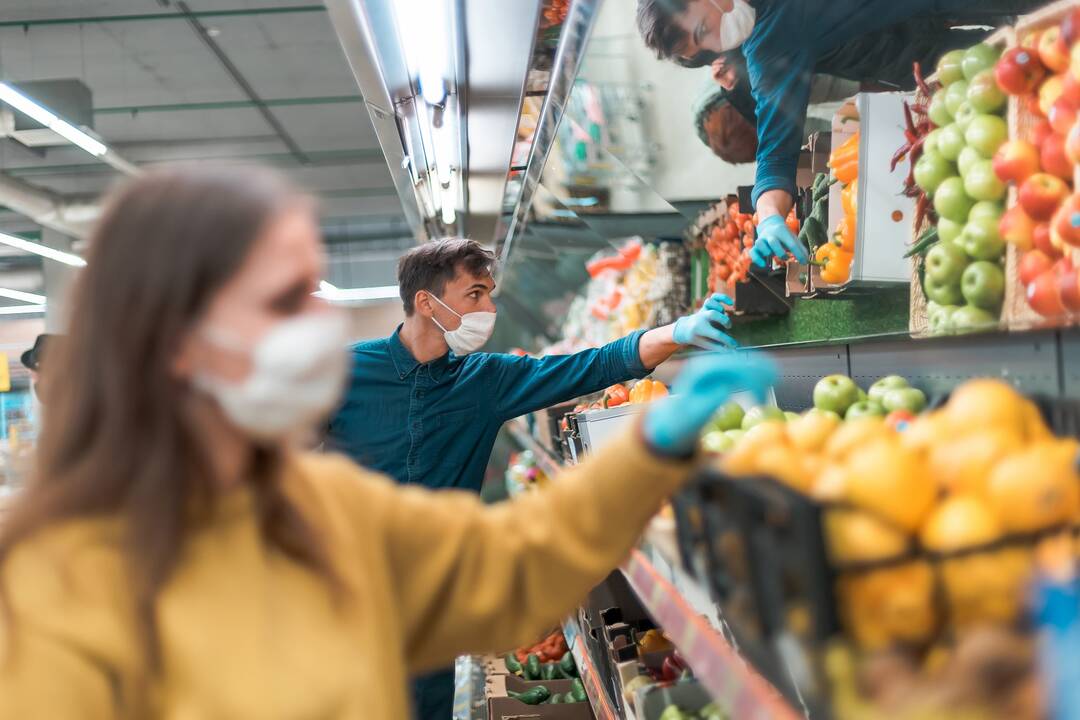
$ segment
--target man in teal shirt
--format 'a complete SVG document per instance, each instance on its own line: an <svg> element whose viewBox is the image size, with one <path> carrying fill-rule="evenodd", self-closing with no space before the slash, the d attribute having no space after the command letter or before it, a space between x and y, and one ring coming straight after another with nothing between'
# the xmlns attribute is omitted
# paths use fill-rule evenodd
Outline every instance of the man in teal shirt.
<svg viewBox="0 0 1080 720"><path fill-rule="evenodd" d="M353 372L344 403L329 425L328 445L401 482L478 492L498 431L507 420L645 375L684 345L713 350L733 347L735 342L719 328L731 324L723 308L727 298L713 295L700 311L661 328L636 332L602 347L571 355L536 358L476 352L490 336L495 321L493 256L472 240L450 239L423 244L400 259L398 278L406 319L391 337L360 343L353 348ZM421 720L447 720L452 712L453 670L424 677L414 682L414 707Z"/></svg>

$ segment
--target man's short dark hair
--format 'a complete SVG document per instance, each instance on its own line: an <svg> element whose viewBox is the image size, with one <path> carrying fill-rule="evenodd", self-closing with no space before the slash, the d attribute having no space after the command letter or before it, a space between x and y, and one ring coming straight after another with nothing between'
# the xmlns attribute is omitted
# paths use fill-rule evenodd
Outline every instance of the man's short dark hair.
<svg viewBox="0 0 1080 720"><path fill-rule="evenodd" d="M679 64L690 67L699 67L709 64L716 58L706 59L712 53L700 53L692 59L684 60L677 57L686 44L688 34L676 23L675 18L686 11L690 0L638 0L636 20L638 29L647 47L653 50L659 59L675 59Z"/></svg>
<svg viewBox="0 0 1080 720"><path fill-rule="evenodd" d="M472 276L480 278L491 274L495 260L494 255L477 242L469 239L454 238L429 242L412 249L400 258L398 266L398 284L406 315L411 316L415 310L414 299L417 292L424 290L441 296L447 284L462 270Z"/></svg>

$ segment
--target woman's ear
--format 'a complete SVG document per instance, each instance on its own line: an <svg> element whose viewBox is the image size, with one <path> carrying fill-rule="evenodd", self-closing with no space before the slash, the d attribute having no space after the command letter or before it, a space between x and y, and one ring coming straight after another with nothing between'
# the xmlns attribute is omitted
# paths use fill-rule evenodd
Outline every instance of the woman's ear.
<svg viewBox="0 0 1080 720"><path fill-rule="evenodd" d="M171 373L175 379L183 381L189 380L193 374L195 366L195 357L198 351L196 347L195 336L190 332L185 332L177 346L170 368Z"/></svg>

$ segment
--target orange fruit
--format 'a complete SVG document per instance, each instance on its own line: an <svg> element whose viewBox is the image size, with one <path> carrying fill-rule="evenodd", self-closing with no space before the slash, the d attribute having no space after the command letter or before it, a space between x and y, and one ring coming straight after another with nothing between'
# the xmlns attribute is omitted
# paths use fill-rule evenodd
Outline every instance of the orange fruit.
<svg viewBox="0 0 1080 720"><path fill-rule="evenodd" d="M824 531L827 549L832 562L838 565L884 560L902 555L908 548L908 539L903 533L866 511L849 509L834 509L826 511L824 519Z"/></svg>
<svg viewBox="0 0 1080 720"><path fill-rule="evenodd" d="M838 502L846 499L849 472L841 465L824 465L822 469L815 477L815 482L811 490L811 496L821 502Z"/></svg>
<svg viewBox="0 0 1080 720"><path fill-rule="evenodd" d="M813 482L813 476L808 472L802 458L795 449L787 445L774 445L760 450L755 460L755 473L774 478L794 489L804 493L808 493Z"/></svg>
<svg viewBox="0 0 1080 720"><path fill-rule="evenodd" d="M1002 460L989 477L986 492L989 502L1006 532L1029 532L1073 521L1080 510L1080 476L1075 469L1079 444L1072 439L1056 439L1034 443L1021 452L1011 454Z"/></svg>
<svg viewBox="0 0 1080 720"><path fill-rule="evenodd" d="M1004 548L999 550L972 554L942 561L940 565L940 574L946 597L951 622L959 629L991 623L1007 623L1016 620L1023 609L1028 586L1032 577L1033 567L1030 550L1018 548Z"/></svg>
<svg viewBox="0 0 1080 720"><path fill-rule="evenodd" d="M777 421L766 421L751 428L738 441L733 449L724 457L721 467L730 474L737 476L758 474L758 456L764 451L773 447L788 446L788 441L785 429L785 423Z"/></svg>
<svg viewBox="0 0 1080 720"><path fill-rule="evenodd" d="M893 523L902 530L915 531L932 508L936 495L936 487L925 465L914 452L906 449L896 440L882 439L853 451L845 464L848 471L847 497L853 504L868 510Z"/></svg>
<svg viewBox="0 0 1080 720"><path fill-rule="evenodd" d="M1001 538L1002 532L997 519L986 503L974 496L956 495L939 504L929 516L920 533L920 539L924 547L930 550L945 553L983 545Z"/></svg>
<svg viewBox="0 0 1080 720"><path fill-rule="evenodd" d="M894 432L885 425L882 418L874 417L864 417L848 422L844 422L827 441L824 446L825 455L834 460L843 460L854 450L867 444L872 441L886 437L895 436Z"/></svg>
<svg viewBox="0 0 1080 720"><path fill-rule="evenodd" d="M928 467L940 489L955 493L978 493L983 491L990 473L1003 457L1021 448L1021 441L1018 435L999 428L992 428L959 438L943 438L928 451Z"/></svg>
<svg viewBox="0 0 1080 720"><path fill-rule="evenodd" d="M901 443L908 449L918 452L925 452L948 435L945 417L939 411L919 416L908 425L907 429L900 434Z"/></svg>
<svg viewBox="0 0 1080 720"><path fill-rule="evenodd" d="M794 446L803 452L814 453L820 452L829 438L842 423L838 416L819 412L815 413L811 412L803 415L789 423L786 428L788 436Z"/></svg>
<svg viewBox="0 0 1080 720"><path fill-rule="evenodd" d="M937 624L937 616L934 603L934 578L932 568L923 560L894 567L885 568L841 578L837 587L843 621L857 643L865 649L883 649L897 642L923 644L933 637Z"/></svg>
<svg viewBox="0 0 1080 720"><path fill-rule="evenodd" d="M987 428L994 427L1013 433L1022 438L1026 437L1027 425L1030 414L1028 401L1012 386L1000 380L988 379L978 379L967 382L955 390L943 411L951 429L958 434L965 434Z"/></svg>

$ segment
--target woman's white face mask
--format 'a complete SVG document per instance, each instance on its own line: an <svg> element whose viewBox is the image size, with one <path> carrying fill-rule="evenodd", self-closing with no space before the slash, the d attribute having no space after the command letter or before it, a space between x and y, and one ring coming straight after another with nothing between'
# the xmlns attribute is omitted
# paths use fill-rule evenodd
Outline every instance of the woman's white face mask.
<svg viewBox="0 0 1080 720"><path fill-rule="evenodd" d="M455 355L464 356L479 350L490 338L493 332L496 319L496 313L479 311L464 314L460 314L455 311L433 293L429 292L429 296L460 319L460 326L454 330L448 330L432 316L432 320L443 332L446 342Z"/></svg>
<svg viewBox="0 0 1080 720"><path fill-rule="evenodd" d="M277 323L252 346L239 341L235 334L220 328L209 328L202 333L204 339L219 349L248 354L250 362L250 372L244 380L230 381L204 371L197 371L192 378L193 385L218 401L228 420L256 440L271 441L288 438L310 429L334 410L340 401L345 388L348 374L347 319L340 312L310 312Z"/></svg>

